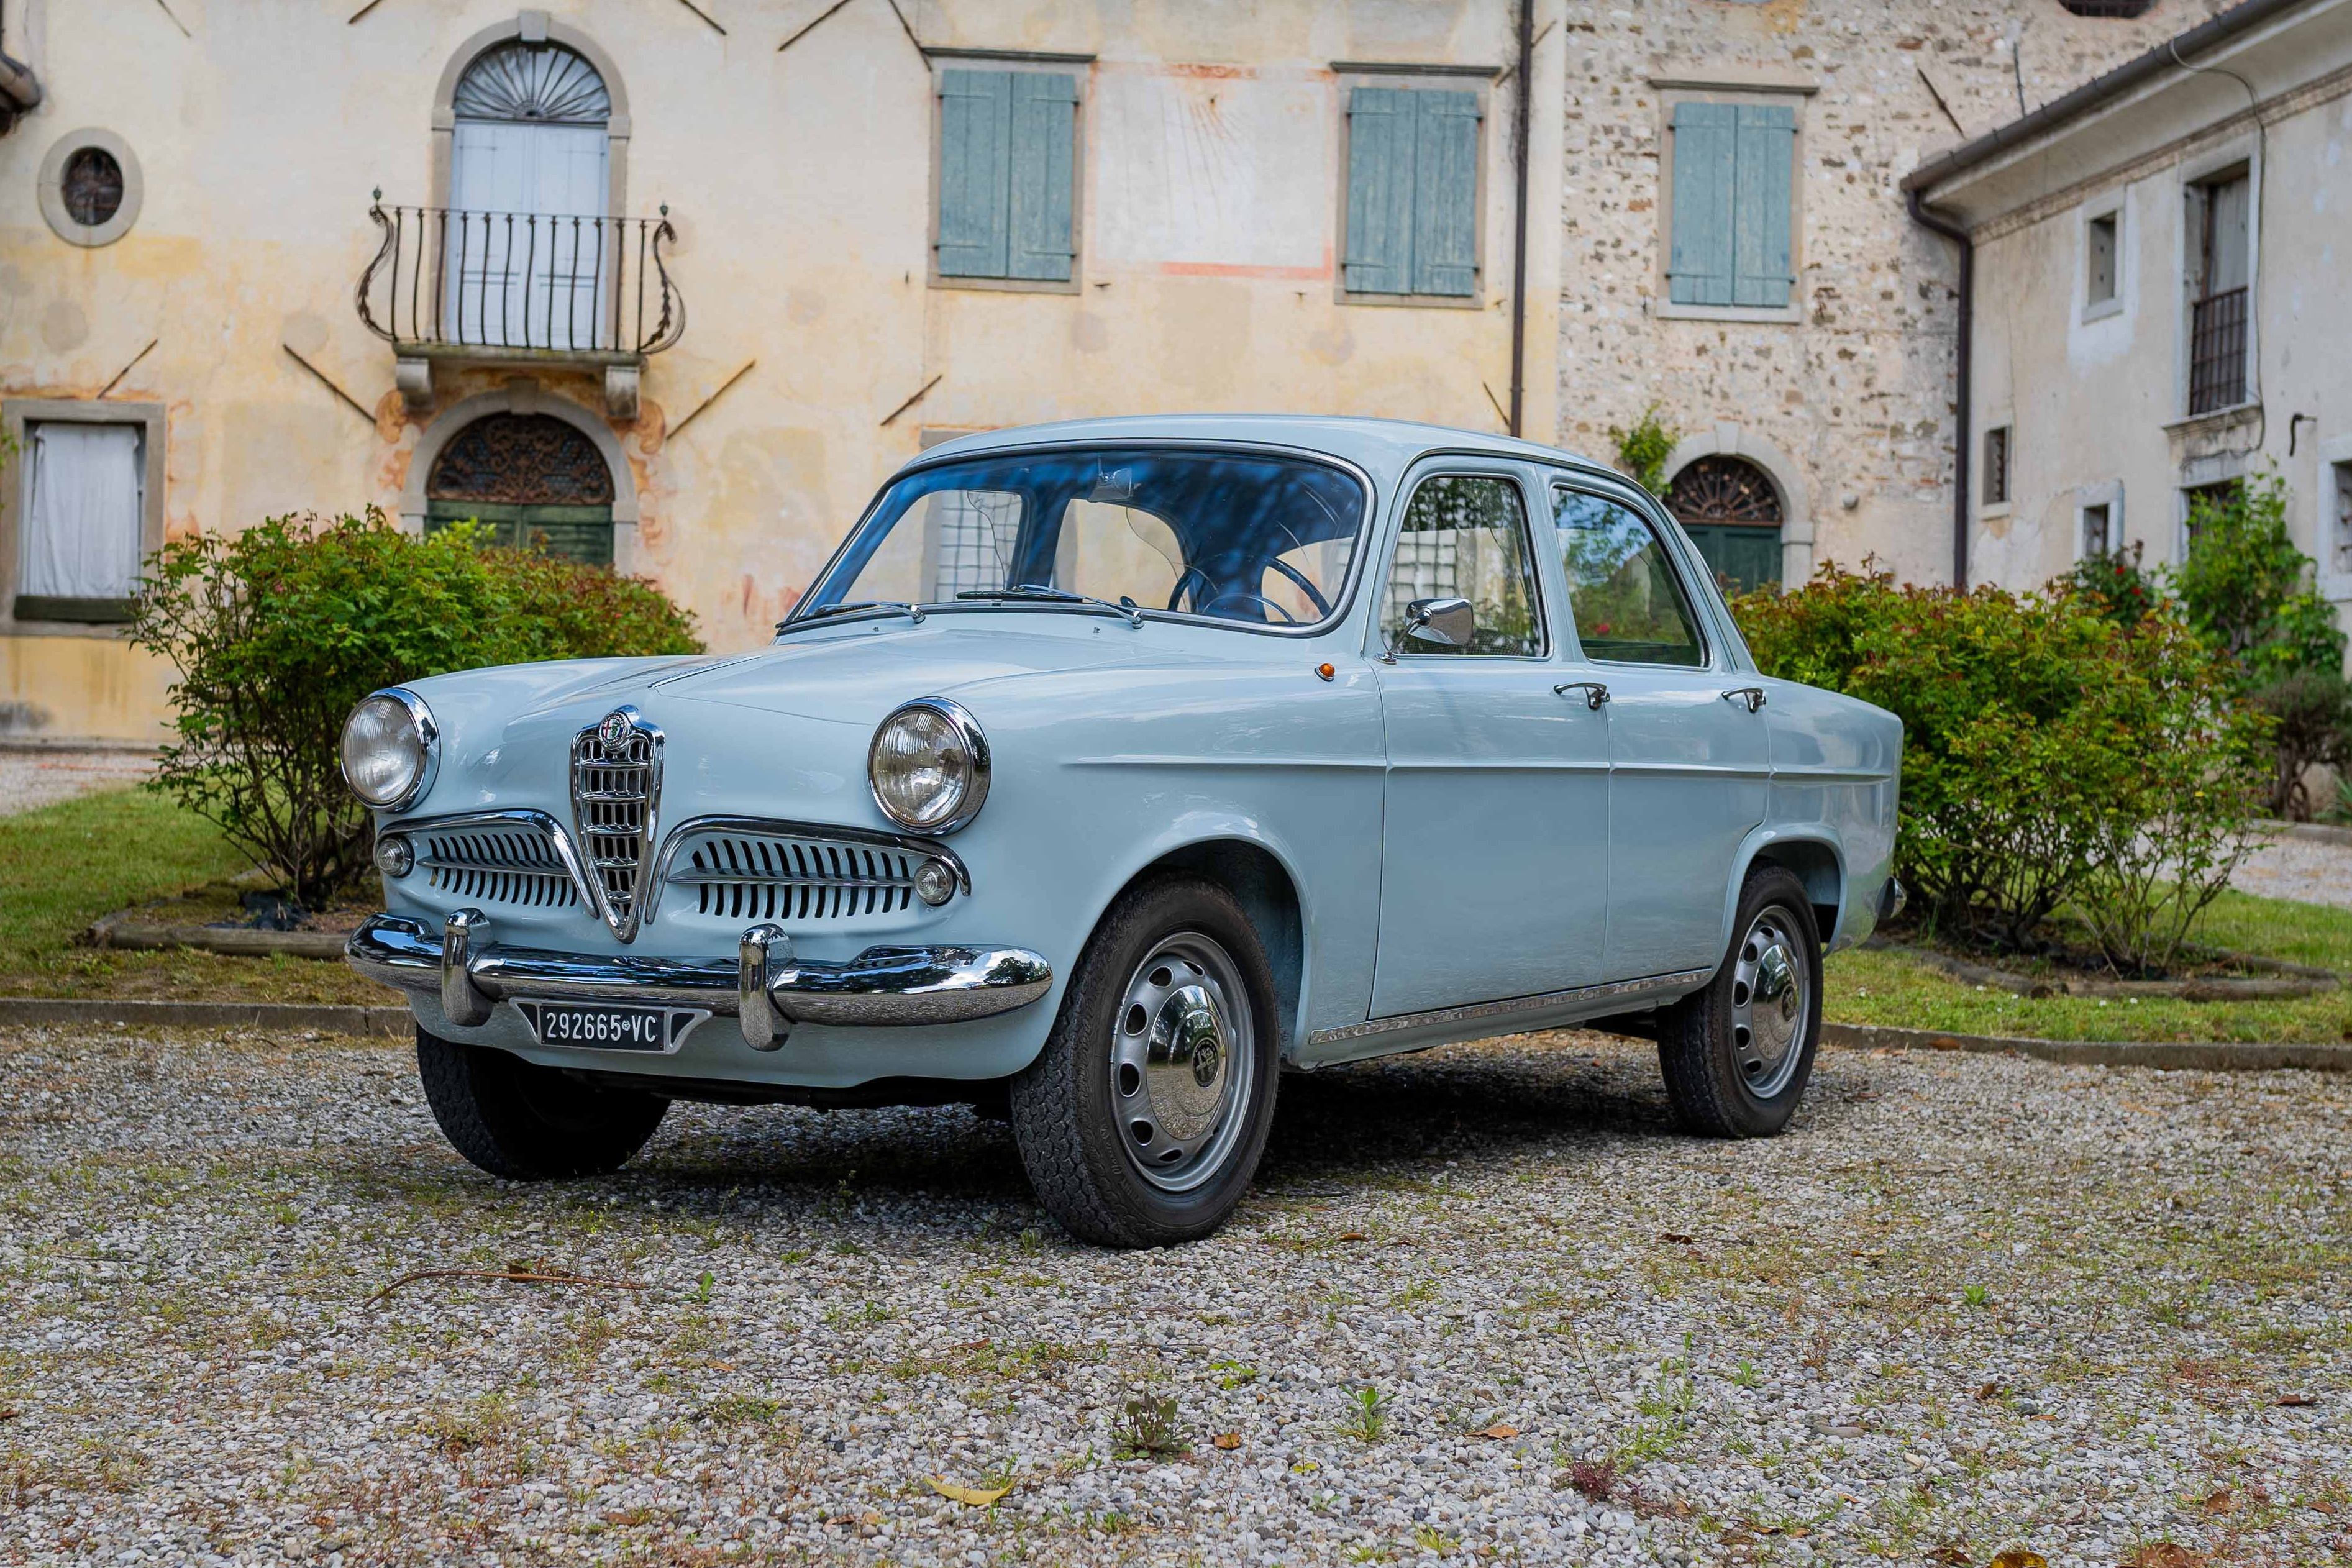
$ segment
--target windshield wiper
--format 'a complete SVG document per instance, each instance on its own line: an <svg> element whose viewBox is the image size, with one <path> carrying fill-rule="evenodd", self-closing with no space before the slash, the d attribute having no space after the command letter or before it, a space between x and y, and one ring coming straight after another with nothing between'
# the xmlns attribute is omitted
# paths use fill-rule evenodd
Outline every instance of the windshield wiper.
<svg viewBox="0 0 2352 1568"><path fill-rule="evenodd" d="M906 614L914 624L920 624L927 616L928 611L919 605L904 602L886 601L854 601L835 604L802 613L777 624L776 630L780 633L789 626L855 611L872 610L889 610Z"/></svg>
<svg viewBox="0 0 2352 1568"><path fill-rule="evenodd" d="M1141 610L1125 596L1117 604L1091 595L1034 584L1023 584L998 589L961 590L955 596L960 600L1038 600L1050 602L1090 605L1104 608L1128 620L1131 626L1139 628L1144 624Z"/></svg>

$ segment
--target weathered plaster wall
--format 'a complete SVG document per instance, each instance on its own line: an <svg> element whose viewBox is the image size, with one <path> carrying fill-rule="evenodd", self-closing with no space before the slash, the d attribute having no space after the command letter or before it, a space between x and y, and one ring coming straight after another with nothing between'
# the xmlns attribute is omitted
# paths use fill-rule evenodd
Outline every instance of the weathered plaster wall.
<svg viewBox="0 0 2352 1568"><path fill-rule="evenodd" d="M1914 581L1949 581L1956 263L1952 247L1910 222L1896 183L1924 156L1963 139L1921 78L1924 72L1970 136L2018 117L2020 90L2035 106L2206 18L2210 0L2160 0L2137 20L2080 19L2050 0L1566 0L1562 27L1544 46L1565 54L1560 375L1561 444L1605 458L1614 450L1608 430L1631 424L1649 403L1701 447L1786 454L1781 479L1802 487L1816 538L1812 556L1855 566L1867 555ZM1652 78L1812 85L1802 116L1800 324L1660 319L1655 313L1660 232L1660 96Z"/></svg>
<svg viewBox="0 0 2352 1568"><path fill-rule="evenodd" d="M618 68L631 108L627 208L639 215L667 202L680 236L671 263L690 312L682 342L647 364L637 418L604 421L599 384L585 374L541 374L536 393L589 409L625 450L641 519L630 564L693 606L715 648L761 641L889 469L918 451L924 433L1094 414L1192 409L1312 410L1422 417L1494 430L1509 383L1510 84L1492 90L1486 131L1483 286L1475 309L1342 306L1336 301L1339 59L1506 66L1512 58L1510 0L1097 4L900 0L915 30L932 46L1087 53L1078 293L1016 293L929 287L930 74L883 0L856 0L781 54L776 46L819 10L797 0L716 5L723 37L685 6L596 0L551 11L593 38ZM517 9L474 0L409 0L373 7L173 0L187 37L152 0L34 0L11 9L11 53L29 54L48 97L0 146L0 396L93 396L152 340L155 345L110 395L169 405L166 513L171 531L236 529L273 512L398 506L421 435L455 403L506 385L510 370L436 374L435 407L412 412L394 388L392 351L362 328L351 292L375 244L368 200L429 201L431 95L462 41ZM118 644L0 635L0 690L44 710L55 733L138 734L161 718L159 684ZM93 251L65 245L42 223L33 188L41 156L61 133L93 124L126 137L144 170L144 208L124 239ZM1558 277L1559 117L1535 115L1531 278ZM1527 429L1555 428L1556 289L1530 289ZM753 368L674 440L668 430L749 362ZM1536 83L1540 102L1559 101L1557 46ZM292 358L290 346L360 405L352 408ZM887 426L884 416L937 375L938 385Z"/></svg>
<svg viewBox="0 0 2352 1568"><path fill-rule="evenodd" d="M2008 423L2013 430L2011 504L1975 507L1970 547L1983 580L2026 587L2070 568L2081 552L2081 509L2102 502L2120 508L2123 542L2138 545L2147 564L2178 562L2186 544L2183 487L2274 470L2290 489L2289 528L2299 547L2320 563L2320 587L2352 627L2352 552L2336 525L2334 463L2352 462L2352 364L2344 354L2347 265L2352 262L2352 209L2342 173L2352 159L2352 7L2338 7L2226 62L2250 82L2263 108L2260 133L2248 117L2246 89L2229 77L2179 84L2139 110L1954 187L1951 198L1979 219L1979 287L1998 306L1979 318L1976 403L1979 428ZM2247 407L2192 420L2188 414L2188 279L2192 269L2184 184L2224 167L2255 168L2254 367ZM2085 308L2084 218L2119 205L2122 236L2118 308L2100 312Z"/></svg>

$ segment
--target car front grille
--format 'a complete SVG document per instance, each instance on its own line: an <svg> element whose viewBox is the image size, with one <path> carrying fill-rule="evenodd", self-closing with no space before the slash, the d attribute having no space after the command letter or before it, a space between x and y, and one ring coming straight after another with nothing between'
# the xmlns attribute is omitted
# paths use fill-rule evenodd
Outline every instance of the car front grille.
<svg viewBox="0 0 2352 1568"><path fill-rule="evenodd" d="M694 913L736 921L824 921L896 912L910 909L916 899L914 874L929 857L909 848L793 835L730 831L694 833L677 853L667 856L667 881L680 895L692 894Z"/></svg>
<svg viewBox="0 0 2352 1568"><path fill-rule="evenodd" d="M575 828L588 873L601 897L604 919L623 942L632 941L638 924L641 888L655 831L660 784L662 734L632 709L625 708L576 735L572 751L571 788Z"/></svg>
<svg viewBox="0 0 2352 1568"><path fill-rule="evenodd" d="M427 873L427 888L471 902L499 903L530 908L560 909L576 907L580 896L549 835L556 830L551 821L543 828L527 823L423 827L415 836L418 847L417 866Z"/></svg>

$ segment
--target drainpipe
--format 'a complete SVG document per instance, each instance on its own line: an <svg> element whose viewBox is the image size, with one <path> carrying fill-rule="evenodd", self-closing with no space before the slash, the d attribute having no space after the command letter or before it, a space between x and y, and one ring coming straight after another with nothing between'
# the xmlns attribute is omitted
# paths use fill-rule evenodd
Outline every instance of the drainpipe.
<svg viewBox="0 0 2352 1568"><path fill-rule="evenodd" d="M1958 405L1952 527L1953 583L1957 590L1965 591L1969 585L1969 534L1970 460L1972 438L1970 390L1971 383L1973 291L1973 241L1964 229L1927 211L1918 189L1906 191L1909 216L1927 230L1954 241L1958 250L1957 381Z"/></svg>
<svg viewBox="0 0 2352 1568"><path fill-rule="evenodd" d="M30 68L0 51L0 134L5 134L16 119L37 106L43 97L41 86Z"/></svg>
<svg viewBox="0 0 2352 1568"><path fill-rule="evenodd" d="M1511 354L1508 432L1516 438L1523 434L1524 373L1529 189L1529 154L1533 89L1531 75L1533 0L1522 0L1518 8L1517 72L1518 89L1514 130L1516 176Z"/></svg>

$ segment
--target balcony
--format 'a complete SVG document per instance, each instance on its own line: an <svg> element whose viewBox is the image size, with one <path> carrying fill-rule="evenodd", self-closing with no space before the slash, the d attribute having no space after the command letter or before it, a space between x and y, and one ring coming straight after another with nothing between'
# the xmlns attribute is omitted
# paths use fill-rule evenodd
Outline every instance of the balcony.
<svg viewBox="0 0 2352 1568"><path fill-rule="evenodd" d="M382 243L359 280L354 298L362 322L394 348L397 384L411 407L430 406L435 365L498 363L602 370L608 412L619 420L635 417L643 362L677 342L685 326L685 305L667 269L663 247L676 239L666 205L658 218L635 218L383 205L379 195L368 216L382 232Z"/></svg>
<svg viewBox="0 0 2352 1568"><path fill-rule="evenodd" d="M2246 367L2248 335L2248 289L2242 286L2195 300L2192 306L2189 353L2189 415L2193 416L2231 407L2246 401Z"/></svg>

